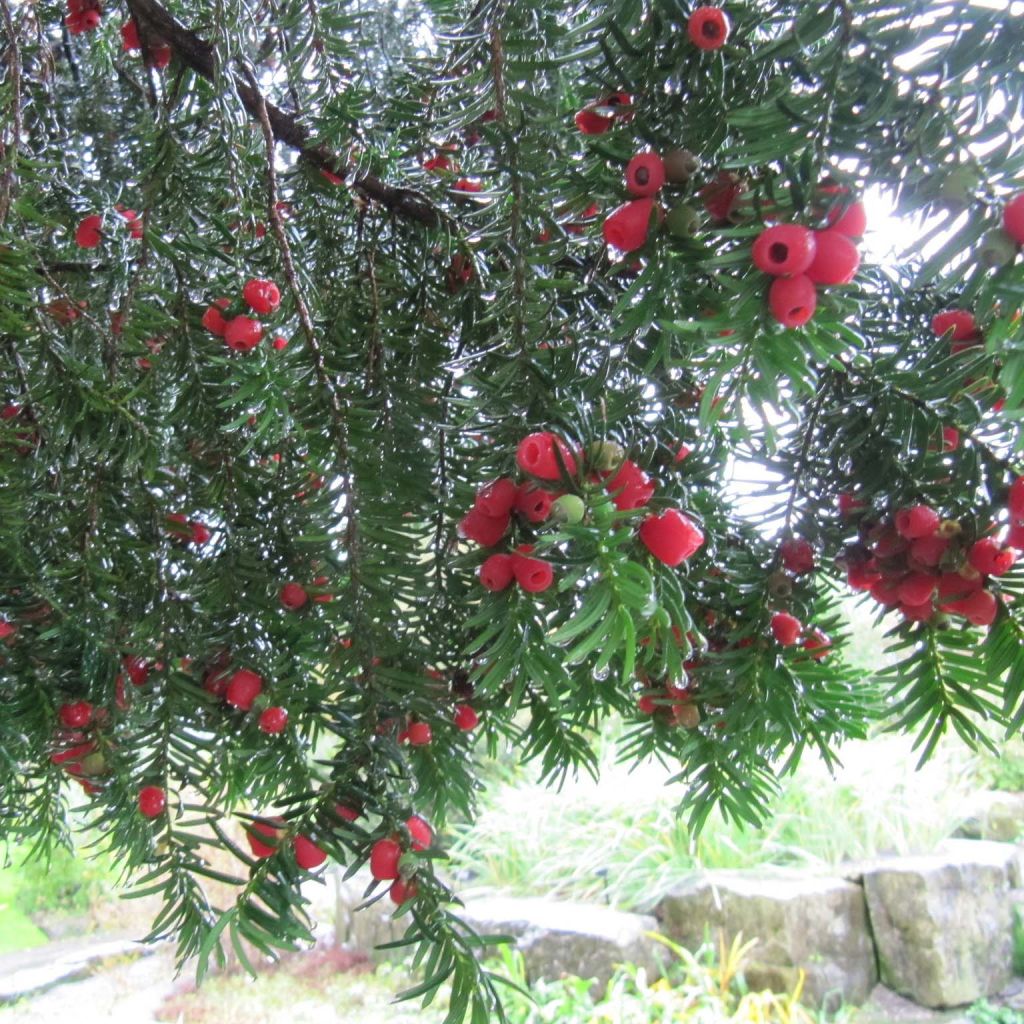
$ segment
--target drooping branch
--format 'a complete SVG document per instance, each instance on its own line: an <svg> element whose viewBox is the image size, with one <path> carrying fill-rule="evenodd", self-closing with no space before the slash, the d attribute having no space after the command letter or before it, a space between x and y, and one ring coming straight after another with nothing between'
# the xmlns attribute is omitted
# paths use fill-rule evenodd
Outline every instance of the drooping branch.
<svg viewBox="0 0 1024 1024"><path fill-rule="evenodd" d="M258 121L264 108L275 140L292 148L315 167L344 179L350 171L346 160L311 138L309 131L292 115L266 100L256 85L232 75L232 83L246 111ZM182 24L156 0L127 0L128 7L142 34L153 34L170 44L176 56L198 74L209 81L216 81L218 68L213 46ZM446 218L427 198L412 190L389 185L372 174L360 173L353 175L350 186L369 199L379 202L394 213L429 227L439 226Z"/></svg>

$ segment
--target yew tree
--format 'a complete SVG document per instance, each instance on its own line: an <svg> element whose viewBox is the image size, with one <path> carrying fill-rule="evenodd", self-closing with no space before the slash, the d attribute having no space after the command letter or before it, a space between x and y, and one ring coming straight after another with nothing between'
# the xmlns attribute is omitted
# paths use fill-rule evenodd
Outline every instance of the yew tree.
<svg viewBox="0 0 1024 1024"><path fill-rule="evenodd" d="M1023 16L1020 3L746 0L696 8L684 0L264 0L0 1L0 760L0 836L41 856L76 829L115 857L137 894L160 893L165 905L152 929L205 967L233 945L245 959L310 940L300 883L329 861L374 873L367 899L391 899L425 975L417 996L450 982L450 1021L500 1019L499 999L443 863L447 825L472 820L483 759L511 749L552 783L596 767L595 734L606 715L623 718L622 759L661 758L689 794L682 809L697 830L713 810L755 824L769 814L777 782L809 750L834 763L843 740L882 726L915 733L923 759L952 730L974 745L1024 722L1024 575L1012 567L1024 543L1024 485L1016 477L1024 412ZM841 605L860 591L888 631L894 667L870 679L850 668ZM902 252L874 260L864 196L896 205Z"/></svg>

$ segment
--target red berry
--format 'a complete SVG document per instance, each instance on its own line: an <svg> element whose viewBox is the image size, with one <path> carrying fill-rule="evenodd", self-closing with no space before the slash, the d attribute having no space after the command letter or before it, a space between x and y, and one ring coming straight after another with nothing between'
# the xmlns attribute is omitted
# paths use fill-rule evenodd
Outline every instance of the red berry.
<svg viewBox="0 0 1024 1024"><path fill-rule="evenodd" d="M432 844L434 836L432 828L423 818L417 815L412 815L405 823L411 838L411 848L416 851L422 851L428 849Z"/></svg>
<svg viewBox="0 0 1024 1024"><path fill-rule="evenodd" d="M995 619L998 609L998 603L994 595L983 589L978 589L966 597L947 606L948 610L963 615L975 626L990 626Z"/></svg>
<svg viewBox="0 0 1024 1024"><path fill-rule="evenodd" d="M633 195L639 197L652 197L663 187L665 180L665 169L661 157L654 153L642 153L634 156L627 165L625 173L625 182L627 190Z"/></svg>
<svg viewBox="0 0 1024 1024"><path fill-rule="evenodd" d="M273 822L279 825L284 825L284 818L276 817L268 821L256 821L248 822L245 827L246 837L251 850L254 856L260 859L269 857L277 852L281 831ZM257 835L269 839L270 843L263 842Z"/></svg>
<svg viewBox="0 0 1024 1024"><path fill-rule="evenodd" d="M370 855L370 870L373 877L378 880L391 880L398 878L398 870L402 852L400 845L393 839L380 839L373 845Z"/></svg>
<svg viewBox="0 0 1024 1024"><path fill-rule="evenodd" d="M454 184L454 189L461 192L470 193L480 193L482 190L482 185L478 182L464 178L459 180Z"/></svg>
<svg viewBox="0 0 1024 1024"><path fill-rule="evenodd" d="M699 48L703 50L711 50L720 48L727 40L730 26L729 21L724 11L716 7L710 6L703 6L695 9L688 19L687 29L690 40Z"/></svg>
<svg viewBox="0 0 1024 1024"><path fill-rule="evenodd" d="M695 523L676 509L668 509L661 514L648 516L641 524L639 530L639 538L655 558L672 567L676 566L693 555L704 543L704 535Z"/></svg>
<svg viewBox="0 0 1024 1024"><path fill-rule="evenodd" d="M474 508L486 516L497 518L510 514L515 505L519 489L513 480L507 477L502 477L487 484L478 491L474 503Z"/></svg>
<svg viewBox="0 0 1024 1024"><path fill-rule="evenodd" d="M783 646L791 646L796 643L803 628L799 620L787 612L775 612L771 618L771 630L776 640Z"/></svg>
<svg viewBox="0 0 1024 1024"><path fill-rule="evenodd" d="M13 625L0 619L0 641L4 641L15 635L18 629Z"/></svg>
<svg viewBox="0 0 1024 1024"><path fill-rule="evenodd" d="M406 882L401 879L396 879L392 884L389 890L389 895L392 901L397 905L401 905L410 900L415 898L418 894L418 887L415 881Z"/></svg>
<svg viewBox="0 0 1024 1024"><path fill-rule="evenodd" d="M887 607L894 607L900 603L899 588L900 584L899 580L881 578L876 575L869 589L871 596L879 603Z"/></svg>
<svg viewBox="0 0 1024 1024"><path fill-rule="evenodd" d="M551 564L541 559L525 556L515 552L511 557L513 573L516 581L523 590L530 593L539 593L547 590L553 584L554 574Z"/></svg>
<svg viewBox="0 0 1024 1024"><path fill-rule="evenodd" d="M872 550L877 557L884 559L891 558L906 551L909 545L906 538L900 535L896 529L887 525L881 525L872 530L870 535L872 539Z"/></svg>
<svg viewBox="0 0 1024 1024"><path fill-rule="evenodd" d="M514 576L511 556L506 554L496 554L488 557L480 567L479 572L479 577L483 586L490 591L497 592L505 590L512 582Z"/></svg>
<svg viewBox="0 0 1024 1024"><path fill-rule="evenodd" d="M637 699L637 707L640 713L647 715L653 715L658 709L658 705L652 695L644 695Z"/></svg>
<svg viewBox="0 0 1024 1024"><path fill-rule="evenodd" d="M782 563L786 570L795 574L801 574L812 571L815 565L813 548L809 542L802 538L790 538L782 542L779 550Z"/></svg>
<svg viewBox="0 0 1024 1024"><path fill-rule="evenodd" d="M746 187L742 180L734 173L722 171L718 173L714 181L703 186L698 193L709 215L716 221L720 223L729 221L742 194Z"/></svg>
<svg viewBox="0 0 1024 1024"><path fill-rule="evenodd" d="M816 256L815 233L803 226L792 224L777 224L762 231L753 244L752 257L754 264L761 270L769 274L788 277L805 273Z"/></svg>
<svg viewBox="0 0 1024 1024"><path fill-rule="evenodd" d="M460 704L455 707L453 715L453 722L458 729L465 732L472 731L478 725L479 717L476 711L470 706L466 704Z"/></svg>
<svg viewBox="0 0 1024 1024"><path fill-rule="evenodd" d="M292 610L296 610L301 608L308 602L308 595L305 589L297 583L291 582L281 587L279 594L280 602L285 609Z"/></svg>
<svg viewBox="0 0 1024 1024"><path fill-rule="evenodd" d="M61 706L58 713L62 725L69 729L79 729L87 727L93 719L93 705L87 701L79 701L72 703L68 703Z"/></svg>
<svg viewBox="0 0 1024 1024"><path fill-rule="evenodd" d="M838 495L838 506L840 514L845 517L864 510L867 507L865 502L848 493L842 493Z"/></svg>
<svg viewBox="0 0 1024 1024"><path fill-rule="evenodd" d="M529 522L536 524L546 521L550 514L555 495L538 487L532 483L524 483L518 488L515 503L515 510Z"/></svg>
<svg viewBox="0 0 1024 1024"><path fill-rule="evenodd" d="M802 644L802 648L810 652L817 652L812 654L813 659L817 661L821 661L825 659L831 649L831 639L819 629L814 629L812 635L806 638Z"/></svg>
<svg viewBox="0 0 1024 1024"><path fill-rule="evenodd" d="M605 242L624 253L632 252L642 247L647 239L652 215L655 209L655 201L649 197L628 202L615 209L604 221L602 231Z"/></svg>
<svg viewBox="0 0 1024 1024"><path fill-rule="evenodd" d="M628 459L623 461L618 470L605 481L605 490L614 496L613 502L619 510L623 511L641 508L647 505L653 495L656 485L638 465Z"/></svg>
<svg viewBox="0 0 1024 1024"><path fill-rule="evenodd" d="M950 539L936 532L932 535L914 539L911 543L909 549L909 558L923 566L933 567L938 565L950 544Z"/></svg>
<svg viewBox="0 0 1024 1024"><path fill-rule="evenodd" d="M772 284L769 290L769 308L776 320L788 329L801 326L808 322L814 315L817 303L817 294L813 282L804 274L789 278L777 278Z"/></svg>
<svg viewBox="0 0 1024 1024"><path fill-rule="evenodd" d="M1009 529L1006 540L1006 545L1019 551L1024 551L1024 523L1012 523Z"/></svg>
<svg viewBox="0 0 1024 1024"><path fill-rule="evenodd" d="M211 537L211 533L208 527L203 523L196 521L190 521L188 525L190 541L195 544L201 546L207 543Z"/></svg>
<svg viewBox="0 0 1024 1024"><path fill-rule="evenodd" d="M147 64L151 67L158 69L164 69L169 65L173 54L171 47L166 44L157 44L150 48Z"/></svg>
<svg viewBox="0 0 1024 1024"><path fill-rule="evenodd" d="M245 352L249 351L258 344L262 336L263 329L259 321L246 316L236 316L226 323L223 336L226 344L234 351Z"/></svg>
<svg viewBox="0 0 1024 1024"><path fill-rule="evenodd" d="M932 318L931 327L934 334L938 337L949 335L951 341L955 342L972 341L977 339L979 335L975 319L972 313L966 310L954 309L937 314Z"/></svg>
<svg viewBox="0 0 1024 1024"><path fill-rule="evenodd" d="M983 582L980 574L969 579L959 573L947 572L940 575L938 585L938 596L941 609L945 611L956 610L953 606L968 596L981 589Z"/></svg>
<svg viewBox="0 0 1024 1024"><path fill-rule="evenodd" d="M280 351L287 347L288 343L287 339L281 336L273 338L272 346L275 350Z"/></svg>
<svg viewBox="0 0 1024 1024"><path fill-rule="evenodd" d="M211 333L218 337L224 337L227 324L222 312L229 307L230 301L226 298L218 298L206 310L201 320L202 326Z"/></svg>
<svg viewBox="0 0 1024 1024"><path fill-rule="evenodd" d="M914 605L900 604L900 613L909 621L927 621L931 619L934 613L934 609L930 600L923 603Z"/></svg>
<svg viewBox="0 0 1024 1024"><path fill-rule="evenodd" d="M815 240L815 255L806 272L811 281L817 285L832 285L845 284L852 281L860 264L860 257L857 248L847 235L835 229L814 232Z"/></svg>
<svg viewBox="0 0 1024 1024"><path fill-rule="evenodd" d="M943 444L942 449L944 453L949 453L958 449L960 442L960 435L957 429L946 425L942 430Z"/></svg>
<svg viewBox="0 0 1024 1024"><path fill-rule="evenodd" d="M123 50L127 52L133 52L141 49L141 42L139 36L137 24L133 18L129 18L122 25L120 29Z"/></svg>
<svg viewBox="0 0 1024 1024"><path fill-rule="evenodd" d="M826 222L830 228L852 238L859 238L864 235L866 228L866 213L863 203L858 201L837 204L829 213ZM831 196L836 195L849 196L849 190L844 186L832 184L821 186L819 190L822 194Z"/></svg>
<svg viewBox="0 0 1024 1024"><path fill-rule="evenodd" d="M1024 520L1024 477L1019 477L1013 481L1009 489L1008 502L1008 508L1014 520Z"/></svg>
<svg viewBox="0 0 1024 1024"><path fill-rule="evenodd" d="M361 815L360 811L352 807L338 803L335 806L335 812L337 816L348 822L355 822Z"/></svg>
<svg viewBox="0 0 1024 1024"><path fill-rule="evenodd" d="M281 300L280 291L274 282L262 279L250 279L243 287L243 298L253 311L260 314L269 314L274 312L278 309Z"/></svg>
<svg viewBox="0 0 1024 1024"><path fill-rule="evenodd" d="M80 222L76 230L75 237L76 243L79 247L89 249L98 247L102 241L102 215L89 215Z"/></svg>
<svg viewBox="0 0 1024 1024"><path fill-rule="evenodd" d="M229 678L225 693L225 698L228 704L245 711L250 710L254 701L262 691L262 678L256 673L247 669L243 669L234 672Z"/></svg>
<svg viewBox="0 0 1024 1024"><path fill-rule="evenodd" d="M474 541L485 547L492 547L500 541L507 531L510 524L510 518L507 514L501 517L492 517L484 515L474 508L460 521L458 529L461 536Z"/></svg>
<svg viewBox="0 0 1024 1024"><path fill-rule="evenodd" d="M692 449L687 444L681 444L674 458L674 462L678 463L683 461L692 453Z"/></svg>
<svg viewBox="0 0 1024 1024"><path fill-rule="evenodd" d="M429 724L425 722L415 722L410 724L406 731L408 741L411 746L424 746L429 745L432 741L432 730Z"/></svg>
<svg viewBox="0 0 1024 1024"><path fill-rule="evenodd" d="M425 160L422 165L423 170L430 172L441 171L453 171L453 165L451 161L447 156L440 155Z"/></svg>
<svg viewBox="0 0 1024 1024"><path fill-rule="evenodd" d="M273 706L263 710L258 721L258 728L265 733L273 735L282 733L286 728L289 716L285 707Z"/></svg>
<svg viewBox="0 0 1024 1024"><path fill-rule="evenodd" d="M896 591L901 603L905 605L920 605L930 601L938 583L938 577L932 574L915 572L909 574L899 582Z"/></svg>
<svg viewBox="0 0 1024 1024"><path fill-rule="evenodd" d="M896 514L894 522L896 531L904 538L910 540L928 536L934 533L940 523L940 518L934 510L927 506L919 505L899 510Z"/></svg>
<svg viewBox="0 0 1024 1024"><path fill-rule="evenodd" d="M132 238L141 239L144 232L142 220L138 215L136 211L121 207L118 211L121 217L125 219L128 228ZM121 334L121 314L114 314L117 318L117 328L115 333Z"/></svg>
<svg viewBox="0 0 1024 1024"><path fill-rule="evenodd" d="M562 466L570 476L576 474L576 461L571 451L562 439L550 432L537 432L526 436L520 442L517 448L516 461L521 470L543 480L555 481L561 478Z"/></svg>
<svg viewBox="0 0 1024 1024"><path fill-rule="evenodd" d="M130 680L133 685L139 687L145 685L148 679L150 669L148 662L141 658L135 657L124 657L122 660L122 665Z"/></svg>
<svg viewBox="0 0 1024 1024"><path fill-rule="evenodd" d="M1024 193L1020 193L1007 202L1003 209L1002 219L1004 231L1019 245L1024 245Z"/></svg>
<svg viewBox="0 0 1024 1024"><path fill-rule="evenodd" d="M140 813L145 817L152 819L163 813L166 805L166 794L162 788L154 786L142 787L138 794L138 805Z"/></svg>
<svg viewBox="0 0 1024 1024"><path fill-rule="evenodd" d="M584 135L599 135L608 131L613 123L613 117L605 116L590 108L588 108L576 113L574 120L577 127Z"/></svg>
<svg viewBox="0 0 1024 1024"><path fill-rule="evenodd" d="M327 853L305 836L300 835L293 838L293 847L296 861L299 867L305 870L311 871L323 864L327 858Z"/></svg>
<svg viewBox="0 0 1024 1024"><path fill-rule="evenodd" d="M1013 565L1016 559L1016 555L1012 549L1003 547L996 541L990 538L983 538L976 541L968 551L968 561L971 566L984 576L1000 576L1006 573Z"/></svg>

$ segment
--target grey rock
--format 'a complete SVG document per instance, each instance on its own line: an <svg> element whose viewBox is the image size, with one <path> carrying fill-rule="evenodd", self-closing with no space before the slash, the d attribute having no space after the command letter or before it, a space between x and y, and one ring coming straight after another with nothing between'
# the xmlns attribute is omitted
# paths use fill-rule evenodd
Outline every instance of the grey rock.
<svg viewBox="0 0 1024 1024"><path fill-rule="evenodd" d="M325 875L324 883L307 883L302 893L310 902L310 912L317 922L317 934L321 936L331 933L335 943L371 954L374 959L402 959L408 955L409 949L381 950L376 947L402 938L412 919L406 915L396 916L396 907L387 894L387 887L381 884L369 898L365 895L373 880L368 871L362 870L345 881L341 869L333 869ZM367 899L373 899L382 893L384 897L366 906Z"/></svg>
<svg viewBox="0 0 1024 1024"><path fill-rule="evenodd" d="M894 859L880 862L864 872L863 881L878 956L881 979L887 986L923 1005L935 1008L963 1005L998 992L1009 982L1012 971L1012 883L1019 872L1015 851L1006 844L954 839L944 844L935 855Z"/></svg>
<svg viewBox="0 0 1024 1024"><path fill-rule="evenodd" d="M626 963L642 967L650 980L661 976L658 952L662 947L648 934L658 929L654 917L619 911L602 906L528 898L501 898L469 900L458 915L482 935L510 935L516 939L516 947L523 955L527 975L530 980L555 979L567 974L595 980L595 986L605 986L619 965Z"/></svg>
<svg viewBox="0 0 1024 1024"><path fill-rule="evenodd" d="M957 830L958 835L971 839L994 840L1004 842L1015 841L1024 834L1024 793L1004 791L980 791L971 795L964 820Z"/></svg>
<svg viewBox="0 0 1024 1024"><path fill-rule="evenodd" d="M839 878L819 878L791 875L783 877L719 872L694 878L664 898L656 909L665 934L694 950L708 937L717 942L720 935L727 943L740 933L745 940L757 939L743 972L751 988L767 988L779 992L793 992L803 970L805 1000L830 1009L842 1002L858 1004L866 1000L877 980L876 960L871 940L863 891L858 885Z"/></svg>

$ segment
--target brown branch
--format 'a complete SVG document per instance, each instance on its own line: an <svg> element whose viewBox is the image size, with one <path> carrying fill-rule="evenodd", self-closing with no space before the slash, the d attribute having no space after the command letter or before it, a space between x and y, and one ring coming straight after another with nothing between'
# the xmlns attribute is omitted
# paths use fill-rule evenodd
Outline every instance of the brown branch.
<svg viewBox="0 0 1024 1024"><path fill-rule="evenodd" d="M261 110L265 112L274 140L284 143L299 153L301 157L319 169L343 178L351 171L345 159L313 140L308 131L295 117L265 99L251 75L248 81L233 75L233 85L243 105L252 117L260 120ZM127 0L128 8L142 31L151 31L169 43L178 59L209 81L216 81L218 68L213 46L177 21L157 0ZM363 173L352 176L351 186L368 198L377 201L393 212L430 227L438 226L448 219L427 198L412 190L390 186L371 174Z"/></svg>

